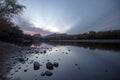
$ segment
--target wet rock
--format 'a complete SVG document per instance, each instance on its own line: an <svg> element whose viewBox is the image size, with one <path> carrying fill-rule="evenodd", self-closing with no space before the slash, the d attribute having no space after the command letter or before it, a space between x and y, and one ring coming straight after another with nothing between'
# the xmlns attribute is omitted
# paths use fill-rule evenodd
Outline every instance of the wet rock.
<svg viewBox="0 0 120 80"><path fill-rule="evenodd" d="M70 51L72 50L67 50Z"/></svg>
<svg viewBox="0 0 120 80"><path fill-rule="evenodd" d="M34 68L34 70L38 70L40 67L40 66L39 62L35 61L33 64Z"/></svg>
<svg viewBox="0 0 120 80"><path fill-rule="evenodd" d="M53 70L53 64L50 62L49 61L46 65L46 68L50 70Z"/></svg>
<svg viewBox="0 0 120 80"><path fill-rule="evenodd" d="M67 52L66 54L68 54Z"/></svg>
<svg viewBox="0 0 120 80"><path fill-rule="evenodd" d="M38 52L40 51L35 51L36 54L40 53Z"/></svg>
<svg viewBox="0 0 120 80"><path fill-rule="evenodd" d="M17 68L20 69L21 69L21 67Z"/></svg>
<svg viewBox="0 0 120 80"><path fill-rule="evenodd" d="M54 74L52 72L48 71L46 71L45 74L47 76L52 76Z"/></svg>
<svg viewBox="0 0 120 80"><path fill-rule="evenodd" d="M25 59L21 57L22 58L18 58L17 60L22 63L25 63Z"/></svg>
<svg viewBox="0 0 120 80"><path fill-rule="evenodd" d="M14 75L14 73L10 74L13 75Z"/></svg>
<svg viewBox="0 0 120 80"><path fill-rule="evenodd" d="M25 59L28 60L30 58Z"/></svg>
<svg viewBox="0 0 120 80"><path fill-rule="evenodd" d="M44 50L44 53L46 53L46 50Z"/></svg>
<svg viewBox="0 0 120 80"><path fill-rule="evenodd" d="M75 66L78 66L78 64L75 64Z"/></svg>
<svg viewBox="0 0 120 80"><path fill-rule="evenodd" d="M56 62L52 65L54 65L54 67L58 67L59 65L60 64Z"/></svg>
<svg viewBox="0 0 120 80"><path fill-rule="evenodd" d="M37 56L36 58L38 58Z"/></svg>
<svg viewBox="0 0 120 80"><path fill-rule="evenodd" d="M44 74L42 71L41 76L45 76L45 72Z"/></svg>
<svg viewBox="0 0 120 80"><path fill-rule="evenodd" d="M18 62L14 61L13 64L16 64ZM21 61L21 63L22 63L22 62Z"/></svg>
<svg viewBox="0 0 120 80"><path fill-rule="evenodd" d="M18 70L15 70L15 72L18 72Z"/></svg>
<svg viewBox="0 0 120 80"><path fill-rule="evenodd" d="M27 69L25 69L24 72L27 72Z"/></svg>

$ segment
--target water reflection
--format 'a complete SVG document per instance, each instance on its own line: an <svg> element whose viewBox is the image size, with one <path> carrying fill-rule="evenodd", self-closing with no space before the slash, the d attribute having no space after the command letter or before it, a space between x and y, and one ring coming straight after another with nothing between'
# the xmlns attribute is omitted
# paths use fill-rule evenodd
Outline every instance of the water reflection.
<svg viewBox="0 0 120 80"><path fill-rule="evenodd" d="M99 49L99 50L108 50L108 51L120 51L120 43L87 43L87 42L68 42L68 41L62 41L62 42L61 41L47 41L47 42L40 42L40 43L44 43L49 45L52 45L52 46L58 46L59 45L59 46L77 46L78 47L88 48L92 50ZM38 46L43 46L42 44ZM35 45L35 44L34 44ZM36 46L35 47L36 47Z"/></svg>
<svg viewBox="0 0 120 80"><path fill-rule="evenodd" d="M67 42L47 42L47 45L44 41L44 43L38 43L32 44L30 48L23 52L25 54L15 58L17 58L18 63L17 64L13 66L8 76L11 80L17 80L15 79L26 80L40 80L38 79L47 80L67 80L65 79L72 80L112 80L110 79L119 80L120 78L119 76L120 72L120 63L118 62L120 59L120 54L114 54L116 53L120 53L120 45L116 44L95 44L85 43Z"/></svg>

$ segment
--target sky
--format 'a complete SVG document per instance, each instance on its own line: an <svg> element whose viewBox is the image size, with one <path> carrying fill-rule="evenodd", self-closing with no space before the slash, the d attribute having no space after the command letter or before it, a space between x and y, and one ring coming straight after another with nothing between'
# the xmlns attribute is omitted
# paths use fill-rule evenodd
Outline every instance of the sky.
<svg viewBox="0 0 120 80"><path fill-rule="evenodd" d="M26 33L33 35L34 34L40 34L44 36L47 35L54 33L62 33L73 34L77 34L87 32L92 30L97 31L105 30L120 29L120 0L18 0L19 4L25 5L26 7L23 12L22 15L18 15L14 17L13 21L18 25L19 25L22 30Z"/></svg>

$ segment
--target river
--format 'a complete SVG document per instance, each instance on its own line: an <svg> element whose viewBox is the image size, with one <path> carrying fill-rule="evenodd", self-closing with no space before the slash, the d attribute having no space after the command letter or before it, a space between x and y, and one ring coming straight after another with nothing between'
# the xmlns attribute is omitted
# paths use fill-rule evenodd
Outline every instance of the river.
<svg viewBox="0 0 120 80"><path fill-rule="evenodd" d="M23 56L28 59L23 62L21 61L15 64L11 69L7 75L10 79L11 80L120 80L120 45L118 44L106 44L98 43L100 44L94 43L86 43L68 42L37 42L31 45L30 44L30 49L25 50L23 55L21 54L22 58ZM53 69L50 69L46 67L46 66L48 62L52 63L53 64L57 63L57 66L53 66ZM33 64L34 62L38 62L40 64L40 68L36 70L34 68Z"/></svg>

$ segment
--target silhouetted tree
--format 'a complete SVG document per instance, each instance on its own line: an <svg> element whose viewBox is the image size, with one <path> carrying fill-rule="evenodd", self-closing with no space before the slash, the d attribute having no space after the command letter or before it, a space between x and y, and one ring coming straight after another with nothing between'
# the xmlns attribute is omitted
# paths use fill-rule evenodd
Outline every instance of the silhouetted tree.
<svg viewBox="0 0 120 80"><path fill-rule="evenodd" d="M10 18L9 19L13 16L17 14L22 13L20 12L24 9L22 8L25 8L25 6L18 4L17 0L0 0L0 18L8 18L6 19Z"/></svg>
<svg viewBox="0 0 120 80"><path fill-rule="evenodd" d="M13 16L18 14L21 13L21 12L25 6L18 4L17 0L0 0L0 40L14 43L19 43L23 41L23 31L21 30L20 29L18 26L14 25L11 21L11 19Z"/></svg>

